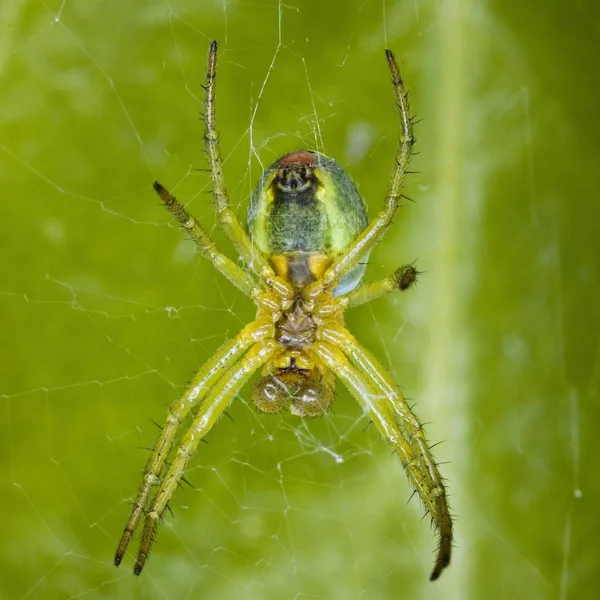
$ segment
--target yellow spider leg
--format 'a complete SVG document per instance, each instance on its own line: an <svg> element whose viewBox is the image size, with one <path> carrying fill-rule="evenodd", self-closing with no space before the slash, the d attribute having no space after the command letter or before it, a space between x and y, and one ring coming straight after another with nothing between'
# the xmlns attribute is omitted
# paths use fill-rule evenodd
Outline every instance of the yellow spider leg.
<svg viewBox="0 0 600 600"><path fill-rule="evenodd" d="M202 368L192 380L183 395L170 406L165 423L144 470L142 481L115 554L114 565L119 566L147 503L151 489L159 483L161 473L174 439L181 424L191 409L205 397L210 388L228 373L228 369L254 344L273 335L273 325L264 321L255 321L247 326L233 339L226 342Z"/></svg>
<svg viewBox="0 0 600 600"><path fill-rule="evenodd" d="M255 283L252 277L225 255L218 251L208 235L195 218L163 186L159 182L155 182L153 187L164 203L167 209L171 212L188 236L196 245L200 251L215 267L222 274L239 289L249 297L254 297Z"/></svg>
<svg viewBox="0 0 600 600"><path fill-rule="evenodd" d="M239 363L229 368L223 376L214 384L205 400L198 409L192 424L185 433L146 515L142 537L134 569L136 575L140 574L148 557L153 541L155 532L161 517L201 439L207 434L242 387L254 372L264 364L278 350L278 343L270 339L254 345Z"/></svg>
<svg viewBox="0 0 600 600"><path fill-rule="evenodd" d="M430 515L440 535L437 558L430 579L435 581L450 562L452 543L452 521L449 511L443 479L432 456L421 424L411 410L401 392L384 369L370 353L360 346L350 333L344 330L328 329L325 336L329 341L315 344L313 351L343 382L367 412L382 435L396 450L410 480ZM346 356L350 356L351 365Z"/></svg>
<svg viewBox="0 0 600 600"><path fill-rule="evenodd" d="M396 165L391 177L388 191L385 197L383 210L352 243L341 257L332 264L321 279L313 284L307 292L306 296L315 296L325 289L329 289L335 286L343 276L352 270L380 241L391 222L397 210L408 165L412 156L412 149L415 142L413 128L413 118L408 97L408 92L401 78L398 66L391 50L386 50L386 57L392 77L401 124L401 134L399 146L395 158Z"/></svg>
<svg viewBox="0 0 600 600"><path fill-rule="evenodd" d="M217 42L212 40L209 53L205 88L205 131L204 138L209 164L213 187L213 194L215 201L217 214L220 220L221 224L241 256L257 275L269 285L277 285L286 291L285 298L293 295L291 288L282 280L275 275L273 270L263 255L252 243L247 233L240 223L235 213L231 208L223 173L223 168L218 135L216 129L215 88L217 56Z"/></svg>
<svg viewBox="0 0 600 600"><path fill-rule="evenodd" d="M416 281L418 273L413 265L404 265L388 276L378 281L366 284L359 287L340 299L344 309L366 303L379 297L398 289L403 292L413 285Z"/></svg>

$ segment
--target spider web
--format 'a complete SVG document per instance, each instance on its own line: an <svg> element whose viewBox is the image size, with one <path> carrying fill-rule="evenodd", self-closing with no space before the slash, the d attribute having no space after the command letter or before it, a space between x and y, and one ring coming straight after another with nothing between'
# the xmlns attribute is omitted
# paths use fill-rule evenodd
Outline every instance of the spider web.
<svg viewBox="0 0 600 600"><path fill-rule="evenodd" d="M341 9L325 3L151 1L138 6L50 1L26 5L12 0L0 8L1 137L0 170L4 183L2 311L6 353L0 392L3 398L2 475L5 522L0 596L10 598L505 598L591 597L585 583L597 569L595 554L581 555L587 467L582 466L587 418L595 417L600 364L597 336L569 337L574 300L564 295L561 265L570 252L558 214L567 195L563 187L550 194L551 170L540 169L544 135L564 106L542 114L529 62L536 59L501 17L481 2L349 2ZM397 139L397 120L382 48L395 49L418 113L428 116L418 127L419 151L407 191L419 204L406 204L368 267L372 279L414 259L425 272L417 289L348 312L348 326L382 361L412 399L432 441L449 486L458 539L452 566L435 585L427 581L436 540L406 481L399 462L340 385L332 413L316 421L257 414L245 389L201 446L172 502L143 577L131 576L132 549L118 571L111 560L147 455L168 405L216 348L253 318L253 306L198 257L154 197L149 185L157 178L189 206L220 246L233 257L231 246L215 223L198 116L209 40L220 40L217 111L229 193L241 218L262 168L292 148L313 147L337 158L350 172L374 215L385 192ZM586 355L581 372L569 371L569 348L585 341ZM593 255L578 271L580 285L594 285L597 270ZM567 122L562 137L573 136L577 124ZM483 50L473 54L466 39Z"/></svg>

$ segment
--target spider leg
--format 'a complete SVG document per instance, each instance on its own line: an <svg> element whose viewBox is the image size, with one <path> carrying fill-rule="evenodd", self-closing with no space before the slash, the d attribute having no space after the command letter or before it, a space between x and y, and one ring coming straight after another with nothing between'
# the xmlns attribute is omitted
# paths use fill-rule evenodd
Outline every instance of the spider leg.
<svg viewBox="0 0 600 600"><path fill-rule="evenodd" d="M415 141L413 129L413 118L408 97L408 92L402 80L397 63L391 51L386 49L386 57L391 74L400 118L401 132L398 149L395 158L395 167L392 173L382 212L361 232L342 256L331 265L322 278L313 285L308 295L318 295L321 291L335 287L341 278L355 267L378 244L391 222L397 210L407 169L413 153L412 149Z"/></svg>
<svg viewBox="0 0 600 600"><path fill-rule="evenodd" d="M190 213L159 182L155 182L153 187L164 203L166 207L172 214L189 237L196 245L200 251L215 267L224 276L247 296L253 297L255 288L255 282L251 276L225 255L218 251L207 233Z"/></svg>
<svg viewBox="0 0 600 600"><path fill-rule="evenodd" d="M380 280L363 285L349 293L341 299L344 309L366 303L396 290L405 291L415 283L419 273L413 265L405 265L400 267L388 276Z"/></svg>
<svg viewBox="0 0 600 600"><path fill-rule="evenodd" d="M262 366L278 349L278 343L272 339L256 343L238 363L231 366L213 386L201 406L199 407L192 423L183 436L174 457L146 514L142 537L134 568L135 575L140 574L148 557L159 521L180 480L189 461L195 452L200 441L210 430L242 387L254 372Z"/></svg>
<svg viewBox="0 0 600 600"><path fill-rule="evenodd" d="M239 253L244 260L257 275L270 286L275 285L286 289L286 296L292 297L293 293L292 289L281 278L276 277L273 270L263 255L253 244L246 231L241 225L235 213L231 208L228 194L223 173L223 167L218 135L216 128L215 88L217 57L217 42L212 40L209 53L205 88L205 127L204 140L209 163L217 214L223 228Z"/></svg>
<svg viewBox="0 0 600 600"><path fill-rule="evenodd" d="M411 410L400 391L386 371L368 351L361 347L352 335L344 329L329 328L324 332L326 341L316 343L311 351L339 377L361 405L382 435L397 451L407 475L431 517L439 533L439 538L437 558L430 579L435 580L450 563L452 544L452 522L448 506L444 482L431 453L421 424Z"/></svg>
<svg viewBox="0 0 600 600"><path fill-rule="evenodd" d="M225 375L229 373L230 369L251 346L273 335L273 325L264 321L256 321L246 326L234 339L226 342L202 368L192 380L182 396L170 406L166 420L144 470L142 481L115 554L114 563L118 567L131 540L140 518L146 507L151 489L157 485L174 439L183 421L188 414Z"/></svg>

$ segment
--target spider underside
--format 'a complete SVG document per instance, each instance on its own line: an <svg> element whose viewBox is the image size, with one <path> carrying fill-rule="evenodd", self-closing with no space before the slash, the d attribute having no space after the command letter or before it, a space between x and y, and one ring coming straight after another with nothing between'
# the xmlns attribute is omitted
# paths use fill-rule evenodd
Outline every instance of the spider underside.
<svg viewBox="0 0 600 600"><path fill-rule="evenodd" d="M436 580L451 560L452 526L443 479L432 455L422 426L391 377L368 350L362 347L344 325L343 313L347 308L368 302L392 291L409 289L418 275L413 265L404 265L382 280L360 286L365 260L383 236L396 212L414 143L413 122L407 93L391 50L385 50L401 121L401 135L392 175L382 211L369 224L365 206L349 178L335 161L317 152L299 149L280 158L265 172L253 196L249 210L247 230L242 227L230 205L224 179L215 118L215 90L217 42L211 42L205 88L205 140L217 213L221 224L247 268L243 268L220 252L194 217L158 181L153 186L163 202L200 251L223 275L258 305L256 319L241 330L235 338L225 343L196 374L182 396L171 405L164 425L145 468L141 484L114 557L118 567L141 519L145 521L133 572L139 576L147 560L159 522L198 445L253 374L261 370L251 394L259 410L273 414L288 404L291 412L301 417L322 415L333 401L335 377L342 381L388 443L395 449L439 536L437 556L430 580ZM190 413L192 421L167 463L179 428Z"/></svg>

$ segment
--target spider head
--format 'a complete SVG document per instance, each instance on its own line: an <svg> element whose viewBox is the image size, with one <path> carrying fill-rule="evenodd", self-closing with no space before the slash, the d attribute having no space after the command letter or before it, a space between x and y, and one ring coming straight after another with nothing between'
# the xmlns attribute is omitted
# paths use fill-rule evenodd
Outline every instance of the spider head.
<svg viewBox="0 0 600 600"><path fill-rule="evenodd" d="M325 380L317 369L306 370L289 367L269 374L258 379L253 389L253 398L256 405L262 412L271 413L279 412L290 401L290 412L300 417L309 417L322 415L328 409L334 398L333 382Z"/></svg>

